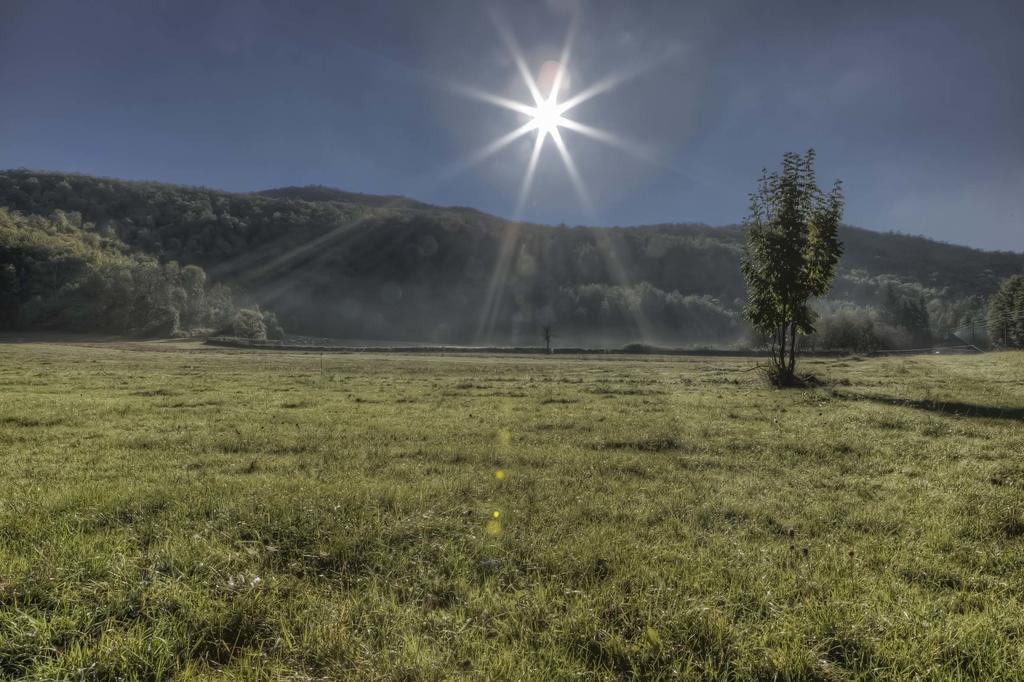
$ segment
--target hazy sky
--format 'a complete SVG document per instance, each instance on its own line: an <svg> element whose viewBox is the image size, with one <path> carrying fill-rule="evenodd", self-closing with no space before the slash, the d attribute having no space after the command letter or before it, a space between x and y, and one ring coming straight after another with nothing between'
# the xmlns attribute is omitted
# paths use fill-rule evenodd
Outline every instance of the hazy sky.
<svg viewBox="0 0 1024 682"><path fill-rule="evenodd" d="M512 217L533 141L532 133L466 171L458 163L521 123L520 115L458 94L456 84L524 101L529 97L497 28L503 21L516 36L531 70L559 56L567 29L577 22L565 99L612 74L633 76L573 110L572 118L615 134L628 148L611 147L568 130L563 134L592 204L582 206L554 145L544 145L525 219L551 223L630 224L698 221L716 224L739 222L761 167L776 165L784 151L816 147L821 184L843 178L848 202L846 222L874 229L909 232L979 247L1024 250L1024 2L780 2L776 1L652 2L545 0L488 3L474 0L327 2L194 2L0 0L0 167L28 167L201 185L240 191L316 183L362 192L410 195L428 202L471 206Z"/></svg>

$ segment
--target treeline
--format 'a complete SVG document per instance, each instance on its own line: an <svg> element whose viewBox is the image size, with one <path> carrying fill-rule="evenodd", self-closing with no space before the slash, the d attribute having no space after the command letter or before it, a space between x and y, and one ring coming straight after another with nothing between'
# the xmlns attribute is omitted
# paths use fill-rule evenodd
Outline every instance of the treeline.
<svg viewBox="0 0 1024 682"><path fill-rule="evenodd" d="M229 287L209 283L203 269L194 265L180 266L175 260L161 264L155 258L134 253L116 238L100 233L93 224L83 223L79 214L56 211L50 216L24 216L0 207L0 327L7 329L41 329L146 336L168 336L232 328L238 313Z"/></svg>
<svg viewBox="0 0 1024 682"><path fill-rule="evenodd" d="M76 212L97 236L124 244L124 255L199 266L217 281L247 292L253 301L277 312L290 332L337 338L507 344L537 343L541 327L551 324L557 343L585 345L638 341L671 346L733 342L748 334L740 316L746 292L738 267L743 234L738 227L715 228L689 223L624 229L549 227L513 223L469 209L439 208L400 198L370 197L323 188L287 188L256 194L235 194L200 188L121 181L70 174L10 171L0 173L0 204L28 214L50 216L55 211ZM911 237L844 228L839 232L846 249L833 292L824 304L823 326L836 315L836 330L857 316L860 327L869 319L876 343L910 343L920 321L885 314L887 290L927 311L931 338L942 338L960 323L964 310L978 307L976 297L993 294L1002 278L1024 271L1024 255L984 252Z"/></svg>
<svg viewBox="0 0 1024 682"><path fill-rule="evenodd" d="M909 286L897 287L889 283L885 288L880 302L875 306L860 306L842 302L826 302L822 305L815 332L804 340L810 348L822 350L848 350L858 352L870 352L889 349L903 349L926 348L935 345L961 345L968 342L953 335L963 324L985 308L983 297L966 297L952 301L930 298L918 287Z"/></svg>

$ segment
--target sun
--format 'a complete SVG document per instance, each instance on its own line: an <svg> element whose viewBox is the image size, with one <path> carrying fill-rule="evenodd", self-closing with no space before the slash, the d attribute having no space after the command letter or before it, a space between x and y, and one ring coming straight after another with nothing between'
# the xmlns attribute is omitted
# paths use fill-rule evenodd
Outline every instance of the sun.
<svg viewBox="0 0 1024 682"><path fill-rule="evenodd" d="M552 135L557 132L557 128L564 123L565 119L561 115L553 94L552 96L542 101L532 109L531 118L532 122L541 135Z"/></svg>
<svg viewBox="0 0 1024 682"><path fill-rule="evenodd" d="M592 208L583 180L569 151L563 131L571 131L636 155L637 151L631 145L614 134L569 118L567 114L581 104L608 91L647 68L628 70L612 74L565 98L560 97L568 89L570 55L575 23L571 24L559 59L546 62L535 76L529 67L511 30L495 15L497 27L532 101L523 102L472 87L451 83L450 87L460 94L492 104L523 116L525 120L516 128L479 149L458 164L457 168L468 168L493 155L527 134L536 131L533 149L525 170L514 214L515 219L520 219L528 203L531 187L540 157L546 142L550 139L562 161L568 176L584 209L590 212Z"/></svg>

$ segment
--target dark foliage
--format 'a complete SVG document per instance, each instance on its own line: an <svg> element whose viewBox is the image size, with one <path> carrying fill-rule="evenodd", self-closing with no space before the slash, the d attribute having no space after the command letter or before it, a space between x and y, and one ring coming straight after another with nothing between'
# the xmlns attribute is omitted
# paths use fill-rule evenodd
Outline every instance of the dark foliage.
<svg viewBox="0 0 1024 682"><path fill-rule="evenodd" d="M399 197L373 197L320 187L271 190L257 194L234 194L207 189L28 171L0 172L0 205L29 214L49 216L56 210L78 212L100 235L120 240L131 253L202 267L215 280L245 291L256 302L277 312L290 332L354 339L404 339L443 343L538 343L538 330L550 323L562 345L616 345L639 340L668 346L729 341L747 332L740 314L746 296L739 266L743 236L740 228L681 224L622 229L549 227L513 223L469 209L435 207ZM1008 253L987 253L911 237L842 227L839 234L846 248L831 298L863 305L880 305L887 285L916 300L924 295L934 319L948 319L944 311L966 297L993 293L1001 278L1024 270L1024 255Z"/></svg>
<svg viewBox="0 0 1024 682"><path fill-rule="evenodd" d="M918 294L917 298L898 294L893 287L889 286L886 290L882 306L882 320L891 327L905 330L909 337L910 343L920 347L928 346L932 341L932 332L927 303L923 295Z"/></svg>
<svg viewBox="0 0 1024 682"><path fill-rule="evenodd" d="M195 264L182 267L174 261L161 264L151 257L133 253L115 237L97 232L92 224L83 224L79 215L56 211L51 217L23 216L0 207L0 329L44 329L152 336L164 336L208 330L229 322L235 314L230 290L222 286L208 286L205 272Z"/></svg>
<svg viewBox="0 0 1024 682"><path fill-rule="evenodd" d="M993 343L1003 348L1024 348L1024 275L1016 275L1005 280L990 301L988 309L988 334Z"/></svg>

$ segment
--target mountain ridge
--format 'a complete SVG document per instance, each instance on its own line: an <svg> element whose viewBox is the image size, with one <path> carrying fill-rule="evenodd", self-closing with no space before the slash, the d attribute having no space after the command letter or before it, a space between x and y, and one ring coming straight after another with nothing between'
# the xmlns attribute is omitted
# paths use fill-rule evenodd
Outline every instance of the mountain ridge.
<svg viewBox="0 0 1024 682"><path fill-rule="evenodd" d="M442 341L521 342L532 338L544 320L554 319L563 336L573 340L646 341L677 344L736 337L745 332L741 312L745 291L738 267L743 238L741 226L671 223L625 227L554 226L515 222L466 207L440 207L404 197L361 194L322 186L286 187L243 193L179 185L20 169L0 172L0 205L25 214L48 215L54 211L78 212L85 228L122 241L126 247L160 260L203 266L214 279L248 291L255 300L278 311L287 327L316 335ZM846 247L835 286L822 310L877 307L891 287L901 296L926 301L938 314L955 316L995 290L1001 278L1024 271L1024 254L976 249L915 236L844 226L840 233Z"/></svg>
<svg viewBox="0 0 1024 682"><path fill-rule="evenodd" d="M466 212L502 221L538 227L555 228L564 227L596 229L662 230L702 228L719 231L742 230L742 223L713 224L700 221L691 221L598 225L541 223L529 221L519 221L470 206L435 204L403 195L381 194L353 191L322 184L290 185L244 191L222 189L205 185L194 185L145 179L132 179L73 172L18 167L9 169L0 169L0 175L21 174L85 178L128 185L154 185L228 195L255 196L278 199L305 201L313 203L325 201L385 208ZM865 232L875 235L915 240L982 253L1024 255L1024 250L990 249L939 239L923 234L904 232L898 229L882 229L844 223L841 227L847 231Z"/></svg>

